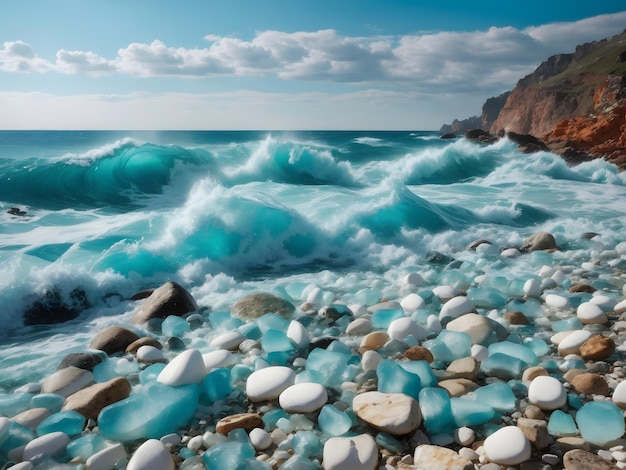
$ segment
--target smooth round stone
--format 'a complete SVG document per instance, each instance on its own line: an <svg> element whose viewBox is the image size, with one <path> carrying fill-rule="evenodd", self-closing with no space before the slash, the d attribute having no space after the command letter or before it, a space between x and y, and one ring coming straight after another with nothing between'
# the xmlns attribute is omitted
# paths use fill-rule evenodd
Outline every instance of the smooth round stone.
<svg viewBox="0 0 626 470"><path fill-rule="evenodd" d="M603 446L621 437L625 431L624 415L621 409L611 402L595 401L586 404L578 410L575 419L582 437L586 441L599 446Z"/></svg>
<svg viewBox="0 0 626 470"><path fill-rule="evenodd" d="M528 398L531 403L543 410L554 410L563 407L567 400L567 393L562 383L557 379L553 377L545 375L534 377L528 388Z"/></svg>
<svg viewBox="0 0 626 470"><path fill-rule="evenodd" d="M421 308L425 306L425 302L423 298L417 294L411 293L405 297L401 300L400 304L406 313L412 313Z"/></svg>
<svg viewBox="0 0 626 470"><path fill-rule="evenodd" d="M239 346L246 338L239 332L235 330L224 333L212 339L210 343L210 347L217 349L236 350Z"/></svg>
<svg viewBox="0 0 626 470"><path fill-rule="evenodd" d="M328 395L326 389L323 385L316 383L309 383L305 382L293 385L285 389L279 396L279 403L282 409L290 413L310 413L318 410L328 402Z"/></svg>
<svg viewBox="0 0 626 470"><path fill-rule="evenodd" d="M453 450L435 445L422 444L416 447L414 453L413 461L419 463L419 468L431 470L473 470L474 466L471 460L463 457Z"/></svg>
<svg viewBox="0 0 626 470"><path fill-rule="evenodd" d="M375 371L380 363L384 359L378 352L371 350L366 350L362 355L361 364L361 368L365 371Z"/></svg>
<svg viewBox="0 0 626 470"><path fill-rule="evenodd" d="M11 466L10 468L14 470L31 470L35 467L34 466L30 461L24 461Z"/></svg>
<svg viewBox="0 0 626 470"><path fill-rule="evenodd" d="M360 349L361 353L367 350L378 350L382 348L389 339L389 337L387 333L379 331L375 331L368 334L362 339L360 345Z"/></svg>
<svg viewBox="0 0 626 470"><path fill-rule="evenodd" d="M503 257L508 258L515 258L520 257L521 253L518 249L514 248L509 248L504 250L499 254Z"/></svg>
<svg viewBox="0 0 626 470"><path fill-rule="evenodd" d="M148 363L162 362L166 362L166 359L162 351L153 346L145 345L138 348L136 355L139 362Z"/></svg>
<svg viewBox="0 0 626 470"><path fill-rule="evenodd" d="M390 338L401 340L410 336L413 336L418 341L422 341L428 336L429 332L414 321L409 317L404 317L392 321L387 329L387 333Z"/></svg>
<svg viewBox="0 0 626 470"><path fill-rule="evenodd" d="M116 443L97 452L89 457L86 461L86 467L90 470L108 470L114 468L117 461L126 459L127 455L124 446L120 443Z"/></svg>
<svg viewBox="0 0 626 470"><path fill-rule="evenodd" d="M174 387L189 384L199 384L206 377L206 371L202 355L198 349L189 349L182 352L177 356L162 370L157 379L158 382Z"/></svg>
<svg viewBox="0 0 626 470"><path fill-rule="evenodd" d="M599 294L593 296L590 301L592 303L599 306L603 311L613 310L617 304L617 301L610 297L603 295Z"/></svg>
<svg viewBox="0 0 626 470"><path fill-rule="evenodd" d="M308 346L311 341L311 337L308 331L304 325L300 321L292 320L289 325L287 332L287 337L296 347L300 348L304 348Z"/></svg>
<svg viewBox="0 0 626 470"><path fill-rule="evenodd" d="M422 419L422 415L418 402L407 395L400 393L382 393L374 391L362 393L358 395L353 399L352 408L357 417L375 428L392 435L403 435L414 431L420 426Z"/></svg>
<svg viewBox="0 0 626 470"><path fill-rule="evenodd" d="M615 313L620 314L626 312L626 299L617 303L614 308Z"/></svg>
<svg viewBox="0 0 626 470"><path fill-rule="evenodd" d="M569 309L570 305L569 300L565 297L555 294L548 294L545 299L546 305L551 308L562 311Z"/></svg>
<svg viewBox="0 0 626 470"><path fill-rule="evenodd" d="M615 388L612 397L612 401L618 406L623 409L626 409L626 381L621 381Z"/></svg>
<svg viewBox="0 0 626 470"><path fill-rule="evenodd" d="M418 287L424 284L424 280L422 276L417 273L413 272L406 275L402 278L401 285L408 286L416 286Z"/></svg>
<svg viewBox="0 0 626 470"><path fill-rule="evenodd" d="M376 470L378 463L379 453L378 446L374 439L368 434L363 434L352 437L335 437L328 439L324 445L323 452L323 466L324 470Z"/></svg>
<svg viewBox="0 0 626 470"><path fill-rule="evenodd" d="M74 366L70 366L56 372L49 376L43 381L42 388L42 393L52 393L66 397L66 398L73 393L94 383L94 377L91 372Z"/></svg>
<svg viewBox="0 0 626 470"><path fill-rule="evenodd" d="M475 439L475 433L473 429L467 426L463 426L455 430L454 435L454 439L456 443L463 446L467 446L473 443Z"/></svg>
<svg viewBox="0 0 626 470"><path fill-rule="evenodd" d="M530 459L531 455L531 446L529 441L521 429L515 426L506 426L496 431L488 437L484 442L484 450L489 459L493 462L502 465L518 465Z"/></svg>
<svg viewBox="0 0 626 470"><path fill-rule="evenodd" d="M149 439L142 444L134 453L130 459L126 467L127 470L141 470L145 469L156 470L175 470L175 465L171 455L167 447L161 441L154 439Z"/></svg>
<svg viewBox="0 0 626 470"><path fill-rule="evenodd" d="M48 456L53 456L62 453L71 440L68 435L60 431L56 431L36 438L25 445L23 452L22 460L30 460L40 454Z"/></svg>
<svg viewBox="0 0 626 470"><path fill-rule="evenodd" d="M232 353L230 351L223 349L218 350L209 352L202 355L205 371L209 372L213 369L227 367L232 364L233 364L234 360Z"/></svg>
<svg viewBox="0 0 626 470"><path fill-rule="evenodd" d="M450 331L460 332L468 334L471 338L472 344L477 344L482 342L490 335L492 327L489 319L481 315L474 313L467 313L451 321L446 325L446 329Z"/></svg>
<svg viewBox="0 0 626 470"><path fill-rule="evenodd" d="M248 378L246 384L246 393L250 401L254 402L274 400L286 389L295 383L295 372L288 367L282 366L271 366L253 372Z"/></svg>
<svg viewBox="0 0 626 470"><path fill-rule="evenodd" d="M448 285L441 285L443 286L438 286L432 289L433 294L440 300L446 300L451 299L459 295L459 291L452 286Z"/></svg>
<svg viewBox="0 0 626 470"><path fill-rule="evenodd" d="M575 330L566 336L560 341L558 345L558 349L559 353L563 356L570 354L580 354L580 348L592 335L591 331L584 330Z"/></svg>
<svg viewBox="0 0 626 470"><path fill-rule="evenodd" d="M577 309L577 318L584 324L604 324L608 322L608 318L606 314L599 306L594 303L590 302L584 302L579 305Z"/></svg>
<svg viewBox="0 0 626 470"><path fill-rule="evenodd" d="M362 335L370 333L372 330L372 324L370 320L365 318L357 318L351 322L346 328L346 334L351 335Z"/></svg>
<svg viewBox="0 0 626 470"><path fill-rule="evenodd" d="M250 431L249 435L250 441L254 448L258 450L264 450L270 447L273 443L271 435L268 432L261 428L255 428Z"/></svg>
<svg viewBox="0 0 626 470"><path fill-rule="evenodd" d="M440 311L440 318L451 317L456 318L467 313L473 312L475 309L474 305L471 300L464 296L456 296L447 301L442 307Z"/></svg>
<svg viewBox="0 0 626 470"><path fill-rule="evenodd" d="M541 285L536 279L529 279L524 283L523 290L524 294L529 297L538 297L542 294Z"/></svg>

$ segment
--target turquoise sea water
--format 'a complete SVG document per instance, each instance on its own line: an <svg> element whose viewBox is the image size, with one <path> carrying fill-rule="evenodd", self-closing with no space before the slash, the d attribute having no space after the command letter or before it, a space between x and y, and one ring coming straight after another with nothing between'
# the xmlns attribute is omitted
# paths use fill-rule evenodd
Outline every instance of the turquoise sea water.
<svg viewBox="0 0 626 470"><path fill-rule="evenodd" d="M486 147L460 139L442 141L434 132L316 131L288 132L169 132L1 131L0 138L0 389L9 390L28 380L38 380L55 370L61 356L84 348L97 329L129 319L135 304L127 299L135 293L173 279L188 288L201 306L217 311L226 309L245 294L257 291L275 292L301 304L313 287L320 287L324 302L366 303L374 298L398 298L398 280L410 272L420 272L430 283L464 283L487 270L464 249L472 241L486 238L497 246L519 246L528 235L539 230L551 231L571 259L609 248L624 240L626 221L626 175L601 159L571 168L551 153L521 154L508 139ZM78 288L88 306L77 319L56 326L23 326L23 313L52 292L68 305ZM542 260L530 257L509 266L498 261L488 269L512 279L535 270ZM431 257L433 250L464 261L462 268L443 272ZM581 239L586 231L600 234L591 241ZM22 215L9 213L15 207Z"/></svg>

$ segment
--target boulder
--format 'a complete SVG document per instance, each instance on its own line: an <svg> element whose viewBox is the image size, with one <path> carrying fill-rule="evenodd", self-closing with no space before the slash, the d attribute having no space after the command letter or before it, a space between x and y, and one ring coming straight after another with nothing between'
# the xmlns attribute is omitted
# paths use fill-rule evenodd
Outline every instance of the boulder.
<svg viewBox="0 0 626 470"><path fill-rule="evenodd" d="M158 318L163 319L171 315L181 316L197 309L197 304L189 292L177 283L173 282L167 282L156 289L145 299L141 305L135 312L132 319L132 323L137 324L142 324L147 322L153 318Z"/></svg>
<svg viewBox="0 0 626 470"><path fill-rule="evenodd" d="M163 348L162 344L157 340L153 338L147 337L142 337L129 344L125 350L126 353L132 354L136 354L139 349L143 346L151 346L159 350Z"/></svg>
<svg viewBox="0 0 626 470"><path fill-rule="evenodd" d="M94 380L93 374L89 371L72 366L70 366L56 372L45 379L42 385L42 393L52 393L66 397L80 390L93 384Z"/></svg>
<svg viewBox="0 0 626 470"><path fill-rule="evenodd" d="M61 410L74 410L87 418L96 420L101 410L106 406L119 401L129 396L131 392L131 386L127 379L123 377L118 377L109 381L95 384L74 393L67 398Z"/></svg>
<svg viewBox="0 0 626 470"><path fill-rule="evenodd" d="M536 137L529 134L520 134L513 132L506 132L506 137L510 140L514 142L518 145L519 149L522 153L532 153L540 151L549 151L549 150L545 143Z"/></svg>
<svg viewBox="0 0 626 470"><path fill-rule="evenodd" d="M139 336L130 330L117 326L111 326L101 331L94 337L90 343L90 348L104 351L108 356L119 352L125 352L126 349L130 344L139 339Z"/></svg>
<svg viewBox="0 0 626 470"><path fill-rule="evenodd" d="M57 286L47 290L26 309L24 313L24 325L54 324L61 323L77 318L79 314L90 306L87 297L86 292L81 288L76 288L66 295Z"/></svg>
<svg viewBox="0 0 626 470"><path fill-rule="evenodd" d="M62 359L58 367L58 370L72 366L74 366L84 370L93 371L94 367L103 361L103 357L99 354L87 353L70 353Z"/></svg>
<svg viewBox="0 0 626 470"><path fill-rule="evenodd" d="M475 129L471 129L465 132L464 136L468 140L475 142L489 144L493 143L497 141L497 137L482 129L477 128Z"/></svg>
<svg viewBox="0 0 626 470"><path fill-rule="evenodd" d="M252 320L261 316L267 313L273 313L284 318L290 318L295 311L295 306L289 302L272 294L266 293L254 293L243 298L234 304L231 310L231 314L236 317L246 320Z"/></svg>
<svg viewBox="0 0 626 470"><path fill-rule="evenodd" d="M527 238L523 243L520 249L520 251L528 253L530 252L542 250L557 250L558 248L556 241L553 235L547 232L542 232L535 233Z"/></svg>

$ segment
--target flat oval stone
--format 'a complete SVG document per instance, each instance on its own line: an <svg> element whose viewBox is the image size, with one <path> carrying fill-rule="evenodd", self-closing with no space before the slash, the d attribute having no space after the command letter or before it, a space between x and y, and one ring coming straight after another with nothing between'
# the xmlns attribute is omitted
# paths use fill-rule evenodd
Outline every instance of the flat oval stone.
<svg viewBox="0 0 626 470"><path fill-rule="evenodd" d="M608 318L606 314L597 304L590 302L585 302L580 304L577 308L577 318L584 324L605 324L608 322Z"/></svg>
<svg viewBox="0 0 626 470"><path fill-rule="evenodd" d="M310 413L318 410L324 406L328 400L328 395L326 389L323 385L316 383L303 382L291 386L285 389L279 396L279 403L282 409L290 413Z"/></svg>
<svg viewBox="0 0 626 470"><path fill-rule="evenodd" d="M352 437L335 437L328 439L324 445L323 452L323 466L324 470L374 470L377 468L379 455L378 446L373 438L367 434L363 434Z"/></svg>
<svg viewBox="0 0 626 470"><path fill-rule="evenodd" d="M542 291L541 288L541 284L535 279L529 279L524 283L523 290L524 294L530 297L539 297Z"/></svg>
<svg viewBox="0 0 626 470"><path fill-rule="evenodd" d="M138 348L136 352L136 356L138 361L142 363L148 364L157 363L163 363L167 362L162 350L150 345L143 345Z"/></svg>
<svg viewBox="0 0 626 470"><path fill-rule="evenodd" d="M590 452L580 449L574 449L566 452L563 456L563 465L565 470L579 470L583 469L596 470L614 470L617 468L614 463Z"/></svg>
<svg viewBox="0 0 626 470"><path fill-rule="evenodd" d="M575 330L566 336L560 341L558 345L558 349L559 353L563 356L570 354L580 354L580 348L592 335L591 331L583 330Z"/></svg>
<svg viewBox="0 0 626 470"><path fill-rule="evenodd" d="M598 374L590 373L584 373L576 375L571 381L571 384L577 392L589 395L599 395L608 396L610 392L608 383L604 377Z"/></svg>
<svg viewBox="0 0 626 470"><path fill-rule="evenodd" d="M141 470L145 469L156 470L175 470L175 465L171 455L167 447L161 441L154 439L149 439L142 444L134 453L127 464L126 470Z"/></svg>
<svg viewBox="0 0 626 470"><path fill-rule="evenodd" d="M202 357L206 371L209 372L213 369L218 368L227 367L231 365L234 361L233 355L230 351L223 349L218 350L209 352L202 355Z"/></svg>
<svg viewBox="0 0 626 470"><path fill-rule="evenodd" d="M43 381L42 388L42 393L52 393L66 397L94 383L94 375L89 371L74 366L70 366L60 370L49 376Z"/></svg>
<svg viewBox="0 0 626 470"><path fill-rule="evenodd" d="M452 286L448 285L441 285L443 286L438 286L432 289L433 294L440 300L446 300L451 299L459 295L459 291Z"/></svg>
<svg viewBox="0 0 626 470"><path fill-rule="evenodd" d="M273 313L284 318L290 318L293 314L295 310L295 306L289 302L272 294L266 293L254 293L243 298L234 304L231 310L233 316L246 320L252 320L261 316L267 313Z"/></svg>
<svg viewBox="0 0 626 470"><path fill-rule="evenodd" d="M100 412L104 407L117 402L129 396L131 392L131 386L128 380L123 377L118 377L109 381L92 385L73 394L67 398L63 406L62 410L74 410L87 418L96 420Z"/></svg>
<svg viewBox="0 0 626 470"><path fill-rule="evenodd" d="M623 409L626 409L626 381L621 381L615 388L612 397L612 401L618 406Z"/></svg>
<svg viewBox="0 0 626 470"><path fill-rule="evenodd" d="M48 456L53 456L62 453L71 439L68 435L60 431L56 431L39 437L27 443L23 451L23 460L30 460L34 457L40 454Z"/></svg>
<svg viewBox="0 0 626 470"><path fill-rule="evenodd" d="M400 304L406 313L410 314L421 308L426 304L423 298L417 294L411 293L405 297L401 300Z"/></svg>
<svg viewBox="0 0 626 470"><path fill-rule="evenodd" d="M99 332L90 342L90 348L104 351L107 355L112 355L119 352L125 352L126 349L130 344L139 339L139 336L135 333L125 328L118 326L111 326Z"/></svg>
<svg viewBox="0 0 626 470"><path fill-rule="evenodd" d="M418 341L422 341L428 336L429 332L409 317L402 317L391 322L387 330L387 333L390 338L401 340L410 336L412 336Z"/></svg>
<svg viewBox="0 0 626 470"><path fill-rule="evenodd" d="M377 350L383 347L385 343L389 340L389 336L385 333L380 331L376 331L366 335L362 340L360 346L360 352L362 353L367 350Z"/></svg>
<svg viewBox="0 0 626 470"><path fill-rule="evenodd" d="M474 470L474 465L471 460L461 456L454 450L434 445L423 444L416 446L414 454L414 461L419 463L420 468L431 470Z"/></svg>
<svg viewBox="0 0 626 470"><path fill-rule="evenodd" d="M350 323L346 328L346 335L362 335L370 333L372 329L372 324L370 320L365 318L357 318Z"/></svg>
<svg viewBox="0 0 626 470"><path fill-rule="evenodd" d="M625 429L624 416L622 410L614 404L610 402L593 401L586 404L581 407L576 414L575 419L582 437L586 441L599 446L603 446L621 437L624 433Z"/></svg>
<svg viewBox="0 0 626 470"><path fill-rule="evenodd" d="M212 339L210 343L210 347L217 349L236 350L239 346L246 338L238 331L234 330L235 331L229 331L218 336Z"/></svg>
<svg viewBox="0 0 626 470"><path fill-rule="evenodd" d="M446 329L450 331L460 332L468 334L471 338L472 344L478 344L483 342L489 335L491 333L492 327L489 319L481 315L474 313L466 313L451 321L446 325Z"/></svg>
<svg viewBox="0 0 626 470"><path fill-rule="evenodd" d="M528 398L531 403L543 410L554 410L563 407L567 400L567 393L561 382L556 378L546 375L540 375L533 379L528 388Z"/></svg>
<svg viewBox="0 0 626 470"><path fill-rule="evenodd" d="M393 435L404 435L414 431L419 427L422 421L422 415L421 410L417 401L407 395L400 393L382 393L373 391L363 393L356 396L353 400L353 410L357 417L375 428Z"/></svg>
<svg viewBox="0 0 626 470"><path fill-rule="evenodd" d="M471 300L464 296L456 296L447 301L442 307L440 311L440 318L449 317L456 318L467 313L473 312L475 309L474 305Z"/></svg>
<svg viewBox="0 0 626 470"><path fill-rule="evenodd" d="M127 455L123 444L119 443L116 443L103 449L90 456L86 461L86 467L90 470L108 470L114 468L117 461L126 459Z"/></svg>
<svg viewBox="0 0 626 470"><path fill-rule="evenodd" d="M172 386L177 386L189 384L197 384L201 382L206 375L206 371L202 355L198 349L190 349L182 352L177 356L162 370L157 379L158 382Z"/></svg>
<svg viewBox="0 0 626 470"><path fill-rule="evenodd" d="M565 297L555 294L548 294L545 299L545 302L547 306L556 310L564 311L570 308L569 300Z"/></svg>
<svg viewBox="0 0 626 470"><path fill-rule="evenodd" d="M258 427L251 430L249 434L250 441L253 446L258 450L263 450L269 448L273 443L271 435L263 429Z"/></svg>
<svg viewBox="0 0 626 470"><path fill-rule="evenodd" d="M310 334L304 325L300 322L296 320L292 320L290 323L286 333L287 337L296 347L300 348L304 348L308 346L311 342L311 338Z"/></svg>
<svg viewBox="0 0 626 470"><path fill-rule="evenodd" d="M295 378L295 372L288 367L282 366L273 366L254 371L248 378L246 384L246 392L249 400L253 402L275 400L285 389L294 384Z"/></svg>
<svg viewBox="0 0 626 470"><path fill-rule="evenodd" d="M228 433L234 429L242 428L249 432L256 428L262 428L264 424L261 416L255 413L240 413L223 418L217 422L215 430L221 434L228 435Z"/></svg>
<svg viewBox="0 0 626 470"><path fill-rule="evenodd" d="M484 450L488 457L491 461L501 465L518 465L530 459L531 455L531 446L529 441L521 429L515 426L507 426L499 429L485 439L484 444Z"/></svg>

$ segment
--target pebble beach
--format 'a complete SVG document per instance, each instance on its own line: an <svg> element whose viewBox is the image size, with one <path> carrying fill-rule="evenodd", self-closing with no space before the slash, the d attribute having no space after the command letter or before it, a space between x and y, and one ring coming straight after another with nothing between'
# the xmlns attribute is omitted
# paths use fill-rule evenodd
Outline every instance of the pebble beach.
<svg viewBox="0 0 626 470"><path fill-rule="evenodd" d="M138 294L128 322L103 328L83 351L66 356L55 373L0 396L0 447L4 468L142 469L464 469L597 469L626 468L626 441L623 437L626 397L624 336L626 241L606 247L593 233L584 235L588 250L566 250L551 233L538 232L516 247L501 247L480 239L453 255L431 254L429 272L410 272L394 280L396 297L381 298L377 288L348 294L316 284L292 284L282 291L250 293L224 311L199 304L183 286L172 282ZM525 267L526 279L519 276L519 265Z"/></svg>

